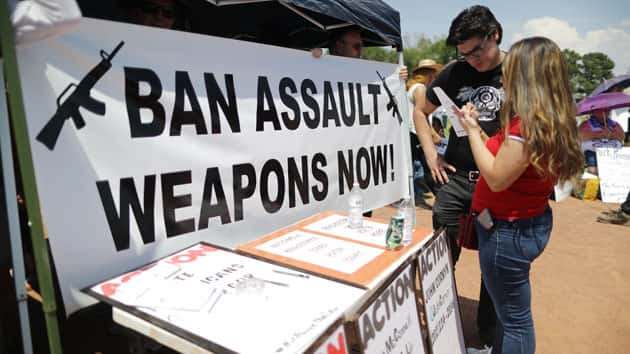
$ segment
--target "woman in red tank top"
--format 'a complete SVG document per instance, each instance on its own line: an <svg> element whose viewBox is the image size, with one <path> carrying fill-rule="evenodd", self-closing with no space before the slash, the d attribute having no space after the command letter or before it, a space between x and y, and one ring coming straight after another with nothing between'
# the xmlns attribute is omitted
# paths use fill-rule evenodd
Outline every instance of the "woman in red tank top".
<svg viewBox="0 0 630 354"><path fill-rule="evenodd" d="M569 84L567 65L561 51L555 43L544 37L533 37L519 41L512 46L503 64L503 83L505 98L501 113L502 131L486 141L482 137L474 105L469 103L460 110L460 119L467 132L473 156L482 176L478 182L473 197L472 208L478 215L476 223L479 245L479 254L483 280L487 287L497 312L497 331L492 353L535 353L535 338L531 307L531 292L529 273L532 261L542 253L548 241L552 226L552 214L548 204L548 198L556 181L564 182L582 172L584 162L578 139L575 108Z"/></svg>

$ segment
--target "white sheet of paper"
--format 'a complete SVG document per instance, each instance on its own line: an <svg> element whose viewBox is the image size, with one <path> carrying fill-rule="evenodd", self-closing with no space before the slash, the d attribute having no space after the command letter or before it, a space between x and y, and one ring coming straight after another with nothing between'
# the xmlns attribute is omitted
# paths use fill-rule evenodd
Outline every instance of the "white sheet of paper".
<svg viewBox="0 0 630 354"><path fill-rule="evenodd" d="M297 271L230 252L199 245L194 246L160 260L157 265L125 274L92 287L93 291L125 305L135 307L141 312L180 328L194 335L239 353L302 353L353 304L364 294L365 290Z"/></svg>
<svg viewBox="0 0 630 354"><path fill-rule="evenodd" d="M329 237L302 231L294 231L259 245L256 248L267 252L313 264L345 273L352 274L381 254L385 250L348 241L344 241Z"/></svg>
<svg viewBox="0 0 630 354"><path fill-rule="evenodd" d="M455 113L452 108L455 104L446 94L440 87L434 87L433 89L446 113L451 122L451 124L457 136L460 137L467 136L467 133L461 124L459 117Z"/></svg>
<svg viewBox="0 0 630 354"><path fill-rule="evenodd" d="M380 246L385 246L386 233L388 225L383 223L376 222L364 219L360 228L353 229L349 227L347 217L335 214L313 223L306 226L305 229L320 232L364 242Z"/></svg>

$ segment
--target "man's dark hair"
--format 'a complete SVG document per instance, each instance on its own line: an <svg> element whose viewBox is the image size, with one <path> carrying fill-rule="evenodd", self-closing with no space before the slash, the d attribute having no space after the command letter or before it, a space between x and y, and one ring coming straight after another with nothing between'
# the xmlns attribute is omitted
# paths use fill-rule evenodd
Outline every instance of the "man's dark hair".
<svg viewBox="0 0 630 354"><path fill-rule="evenodd" d="M502 34L502 27L490 10L486 6L476 5L468 8L459 13L451 23L449 30L449 34L446 41L448 45L454 46L458 45L467 40L476 37L484 38L496 32L499 34L497 44L501 44Z"/></svg>

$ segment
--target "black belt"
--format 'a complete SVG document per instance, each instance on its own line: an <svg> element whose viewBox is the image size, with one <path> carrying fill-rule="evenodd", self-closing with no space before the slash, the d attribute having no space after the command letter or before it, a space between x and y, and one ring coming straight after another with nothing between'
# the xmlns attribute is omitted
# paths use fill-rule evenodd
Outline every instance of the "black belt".
<svg viewBox="0 0 630 354"><path fill-rule="evenodd" d="M475 182L479 179L480 175L480 171L469 171L461 170L457 169L457 170L453 172L454 171L448 170L448 171L453 174L466 178L471 182Z"/></svg>

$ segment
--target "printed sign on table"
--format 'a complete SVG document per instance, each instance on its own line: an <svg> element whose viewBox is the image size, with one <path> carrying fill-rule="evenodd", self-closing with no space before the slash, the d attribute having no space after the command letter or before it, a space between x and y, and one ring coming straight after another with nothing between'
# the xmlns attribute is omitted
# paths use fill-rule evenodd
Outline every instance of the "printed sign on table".
<svg viewBox="0 0 630 354"><path fill-rule="evenodd" d="M597 148L597 162L602 201L608 203L621 203L625 201L630 189L630 146L617 149L609 148Z"/></svg>
<svg viewBox="0 0 630 354"><path fill-rule="evenodd" d="M305 227L306 230L315 231L322 233L351 239L357 241L369 243L381 247L385 244L385 236L388 225L382 222L378 222L365 218L364 219L360 228L349 228L348 218L346 215L334 214L306 226Z"/></svg>
<svg viewBox="0 0 630 354"><path fill-rule="evenodd" d="M257 240L239 246L237 250L250 254L284 264L364 287L371 287L377 282L386 279L386 268L392 270L405 261L405 257L412 257L407 252L413 247L417 246L431 233L429 229L416 227L410 244L397 250L386 250L385 245L385 231L388 223L374 219L365 219L365 241L360 238L362 231L351 231L348 235L344 234L346 219L345 214L334 212L326 212L306 219L296 224L274 232ZM380 238L384 241L378 246L375 240ZM375 232L383 232L380 236Z"/></svg>
<svg viewBox="0 0 630 354"><path fill-rule="evenodd" d="M414 354L426 354L418 313L417 300L414 283L415 275L414 264L408 263L391 283L387 284L376 296L358 315L354 323L359 335L359 345L363 353L370 354L393 354L397 353Z"/></svg>
<svg viewBox="0 0 630 354"><path fill-rule="evenodd" d="M208 350L221 352L230 351L242 353L299 353L310 347L364 294L364 290L328 280L203 244L198 244L142 268L91 287L87 292L98 298L170 331Z"/></svg>
<svg viewBox="0 0 630 354"><path fill-rule="evenodd" d="M433 353L455 353L465 354L466 352L457 293L446 233L443 228L421 251L418 258L418 265L421 276L422 293L430 341Z"/></svg>
<svg viewBox="0 0 630 354"><path fill-rule="evenodd" d="M351 274L367 264L384 252L384 249L372 247L328 237L322 237L321 235L299 230L295 230L270 241L257 246L256 249L272 254L299 260L326 268L339 271L347 274Z"/></svg>

